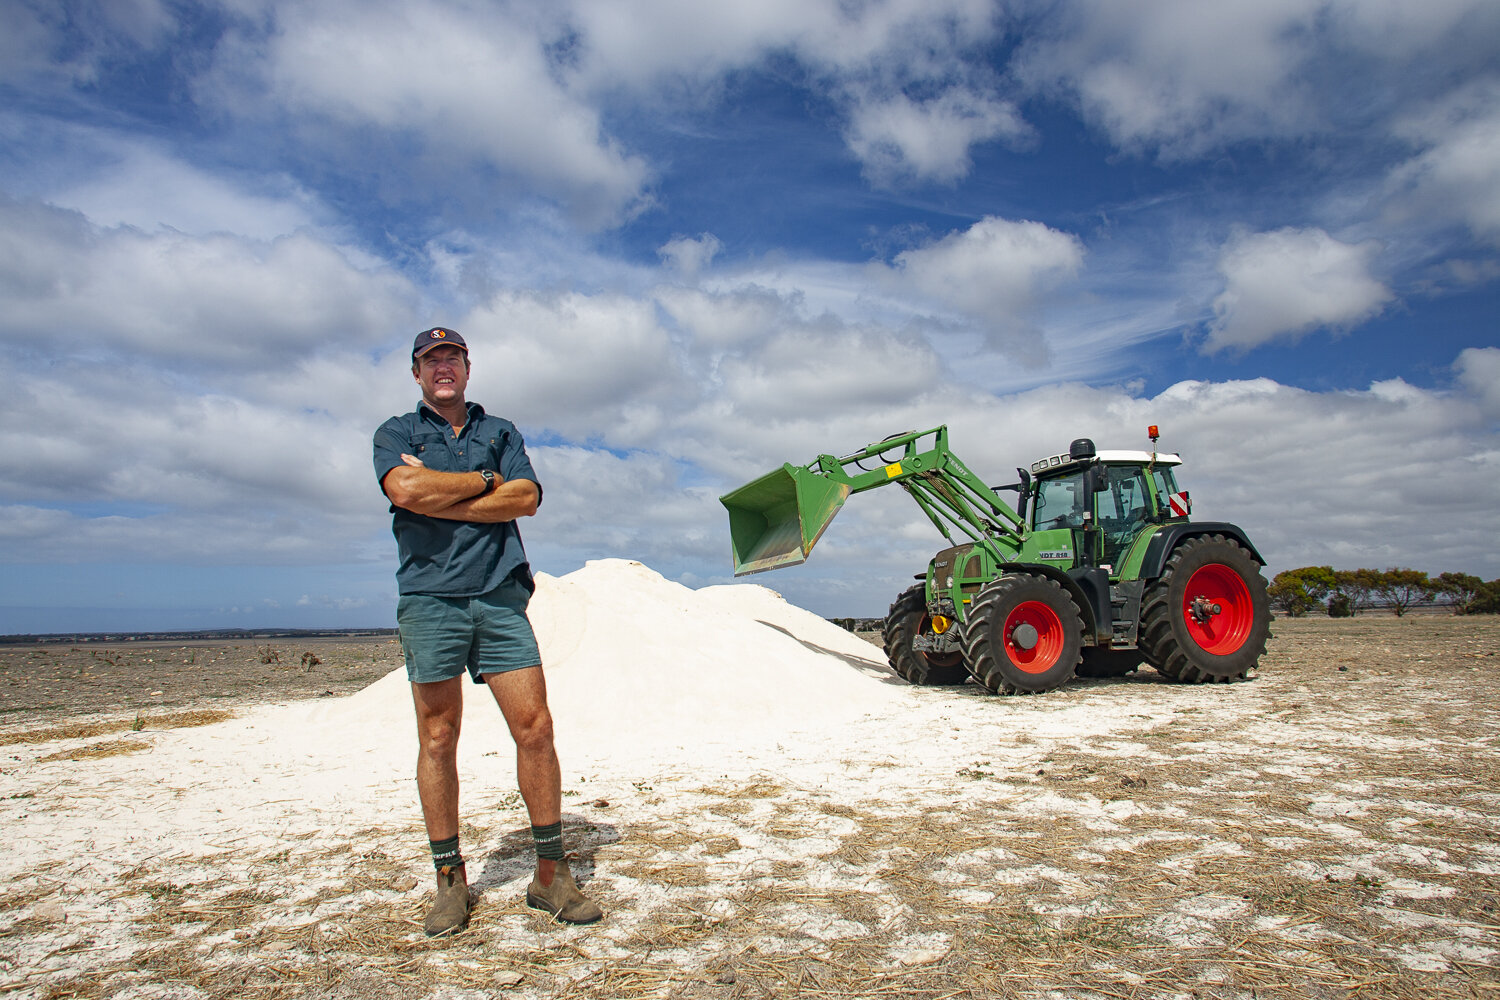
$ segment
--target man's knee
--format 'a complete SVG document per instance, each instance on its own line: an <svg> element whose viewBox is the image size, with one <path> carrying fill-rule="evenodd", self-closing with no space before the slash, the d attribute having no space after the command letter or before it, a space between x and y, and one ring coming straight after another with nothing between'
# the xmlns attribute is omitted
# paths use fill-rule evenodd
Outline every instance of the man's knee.
<svg viewBox="0 0 1500 1000"><path fill-rule="evenodd" d="M553 742L553 724L550 712L546 705L517 712L510 726L513 738L521 750L541 750L549 748Z"/></svg>
<svg viewBox="0 0 1500 1000"><path fill-rule="evenodd" d="M461 717L441 713L419 718L419 739L420 749L423 755L436 760L447 760L456 757L460 731Z"/></svg>

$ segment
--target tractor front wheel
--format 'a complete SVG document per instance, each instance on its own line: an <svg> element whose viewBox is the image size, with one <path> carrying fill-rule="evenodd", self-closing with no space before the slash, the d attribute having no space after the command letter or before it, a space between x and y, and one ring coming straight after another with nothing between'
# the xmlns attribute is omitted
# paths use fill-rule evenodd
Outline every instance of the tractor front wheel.
<svg viewBox="0 0 1500 1000"><path fill-rule="evenodd" d="M1265 651L1270 618L1266 583L1252 554L1232 538L1219 534L1185 540L1173 551L1161 576L1145 591L1138 643L1147 660L1168 678L1188 683L1225 682L1244 678Z"/></svg>
<svg viewBox="0 0 1500 1000"><path fill-rule="evenodd" d="M890 607L883 629L883 645L891 667L898 676L915 685L954 685L964 683L968 677L961 652L939 654L922 652L912 648L912 638L931 630L923 585L917 585L903 592Z"/></svg>
<svg viewBox="0 0 1500 1000"><path fill-rule="evenodd" d="M998 694L1038 693L1058 688L1072 678L1080 657L1082 618L1075 601L1060 584L1043 576L1016 574L1000 577L984 587L971 605L963 638L964 659L971 673L990 690Z"/></svg>

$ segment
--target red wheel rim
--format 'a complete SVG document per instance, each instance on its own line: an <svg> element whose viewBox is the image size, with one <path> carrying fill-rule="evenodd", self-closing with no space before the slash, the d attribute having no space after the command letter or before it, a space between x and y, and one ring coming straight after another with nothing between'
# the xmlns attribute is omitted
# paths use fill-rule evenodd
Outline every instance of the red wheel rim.
<svg viewBox="0 0 1500 1000"><path fill-rule="evenodd" d="M1204 650L1215 655L1230 655L1245 645L1253 626L1254 608L1250 590L1238 573L1224 564L1210 564L1200 568L1192 574L1184 591L1182 611L1188 635ZM1220 610L1218 614L1208 615L1206 621L1201 621L1193 615L1193 604L1200 599L1206 604L1217 604Z"/></svg>
<svg viewBox="0 0 1500 1000"><path fill-rule="evenodd" d="M1043 673L1055 665L1060 659L1066 640L1061 619L1053 608L1039 601L1026 601L1016 606L1006 617L1003 628L1004 642L1008 657L1015 666L1026 673ZM1015 644L1012 637L1016 629L1023 625L1029 625L1037 631L1037 643L1030 649L1022 649Z"/></svg>

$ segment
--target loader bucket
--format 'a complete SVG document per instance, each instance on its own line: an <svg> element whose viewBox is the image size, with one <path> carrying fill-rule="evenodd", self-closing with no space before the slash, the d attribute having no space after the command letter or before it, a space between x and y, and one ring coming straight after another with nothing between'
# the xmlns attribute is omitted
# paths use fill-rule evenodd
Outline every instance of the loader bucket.
<svg viewBox="0 0 1500 1000"><path fill-rule="evenodd" d="M787 464L719 498L729 513L735 577L802 563L850 494L850 485L815 474L807 468Z"/></svg>

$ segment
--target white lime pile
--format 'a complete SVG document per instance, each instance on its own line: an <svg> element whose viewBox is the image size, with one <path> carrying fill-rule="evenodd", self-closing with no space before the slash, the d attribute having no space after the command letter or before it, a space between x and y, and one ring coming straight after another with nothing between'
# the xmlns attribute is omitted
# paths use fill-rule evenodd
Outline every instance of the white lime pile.
<svg viewBox="0 0 1500 1000"><path fill-rule="evenodd" d="M591 562L562 578L541 574L529 611L541 647L561 758L566 770L636 768L643 774L668 765L724 760L773 747L794 734L822 732L885 706L903 688L888 671L880 649L756 584L738 584L691 590L636 562L614 559ZM356 695L317 709L319 726L350 726L352 731L393 728L414 739L410 690L402 668ZM496 706L484 688L465 683L463 760L511 746Z"/></svg>

